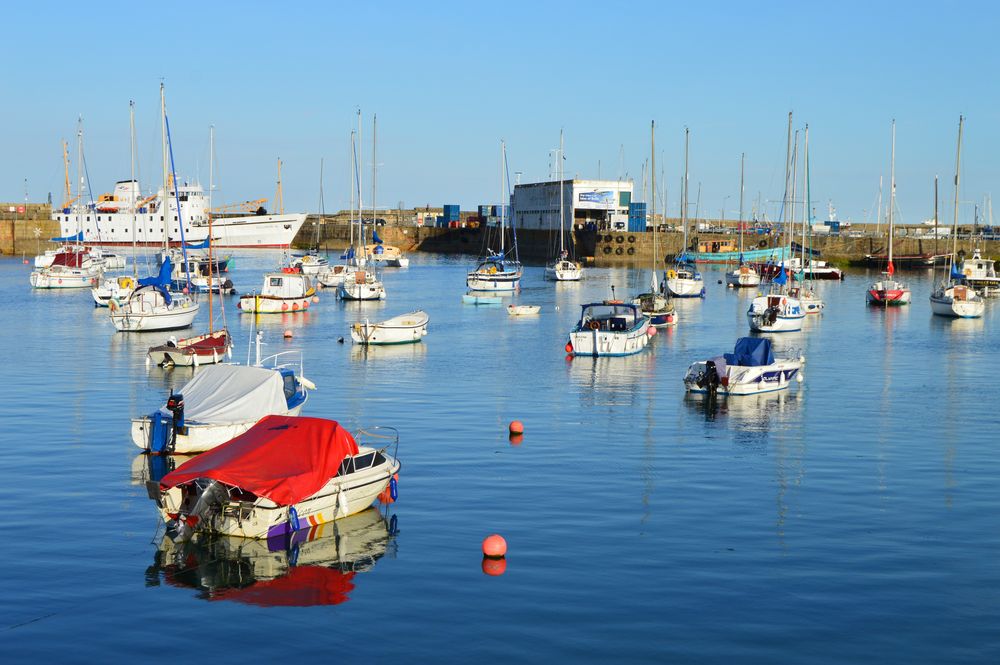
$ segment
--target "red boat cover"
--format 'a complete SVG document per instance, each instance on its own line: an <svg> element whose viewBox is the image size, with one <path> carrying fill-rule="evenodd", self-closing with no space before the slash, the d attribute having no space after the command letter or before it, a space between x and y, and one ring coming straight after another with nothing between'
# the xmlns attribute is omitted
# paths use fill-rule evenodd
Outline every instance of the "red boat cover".
<svg viewBox="0 0 1000 665"><path fill-rule="evenodd" d="M77 268L81 267L84 260L87 256L87 250L81 250L83 251L61 252L56 254L53 259L52 266L64 266L73 268Z"/></svg>
<svg viewBox="0 0 1000 665"><path fill-rule="evenodd" d="M335 421L317 418L272 415L266 417L245 433L186 462L161 480L161 488L168 489L201 478L211 478L267 498L279 505L294 504L316 493L336 474L345 457L358 454L358 447L352 436Z"/></svg>

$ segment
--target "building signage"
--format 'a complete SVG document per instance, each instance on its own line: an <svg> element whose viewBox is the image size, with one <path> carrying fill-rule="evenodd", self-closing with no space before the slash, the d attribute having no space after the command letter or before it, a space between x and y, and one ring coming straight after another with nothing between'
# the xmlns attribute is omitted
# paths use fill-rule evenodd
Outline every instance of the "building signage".
<svg viewBox="0 0 1000 665"><path fill-rule="evenodd" d="M615 202L615 192L611 190L602 191L580 192L578 198L580 202L602 204L610 206L613 206Z"/></svg>

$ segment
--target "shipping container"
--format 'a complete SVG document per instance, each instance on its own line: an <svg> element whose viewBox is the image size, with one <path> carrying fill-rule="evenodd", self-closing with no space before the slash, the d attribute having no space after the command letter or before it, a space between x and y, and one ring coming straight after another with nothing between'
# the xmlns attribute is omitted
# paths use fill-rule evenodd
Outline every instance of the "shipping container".
<svg viewBox="0 0 1000 665"><path fill-rule="evenodd" d="M634 217L630 216L628 220L628 232L645 232L647 223L645 217Z"/></svg>
<svg viewBox="0 0 1000 665"><path fill-rule="evenodd" d="M491 206L487 205L479 205L478 208L478 217L482 219L491 216Z"/></svg>

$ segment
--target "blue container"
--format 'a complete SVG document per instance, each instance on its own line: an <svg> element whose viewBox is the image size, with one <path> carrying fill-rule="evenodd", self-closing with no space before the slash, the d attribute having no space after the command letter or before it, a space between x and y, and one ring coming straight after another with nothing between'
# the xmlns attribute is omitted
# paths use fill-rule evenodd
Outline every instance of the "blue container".
<svg viewBox="0 0 1000 665"><path fill-rule="evenodd" d="M491 214L491 207L488 205L479 205L478 208L478 216L481 218L488 218Z"/></svg>
<svg viewBox="0 0 1000 665"><path fill-rule="evenodd" d="M647 223L645 217L629 217L628 224L628 232L645 232Z"/></svg>

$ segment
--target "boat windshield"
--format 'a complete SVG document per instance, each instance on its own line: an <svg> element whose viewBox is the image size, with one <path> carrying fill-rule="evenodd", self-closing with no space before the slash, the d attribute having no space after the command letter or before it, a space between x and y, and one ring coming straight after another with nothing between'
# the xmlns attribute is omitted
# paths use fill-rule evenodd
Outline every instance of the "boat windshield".
<svg viewBox="0 0 1000 665"><path fill-rule="evenodd" d="M634 305L621 303L596 304L584 305L579 327L596 330L613 331L625 331L633 327L638 319L637 309Z"/></svg>

